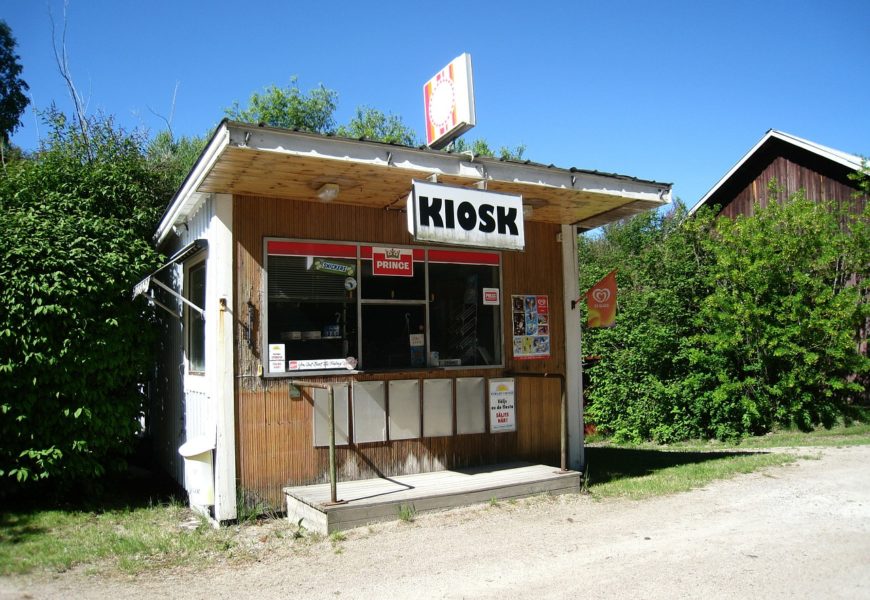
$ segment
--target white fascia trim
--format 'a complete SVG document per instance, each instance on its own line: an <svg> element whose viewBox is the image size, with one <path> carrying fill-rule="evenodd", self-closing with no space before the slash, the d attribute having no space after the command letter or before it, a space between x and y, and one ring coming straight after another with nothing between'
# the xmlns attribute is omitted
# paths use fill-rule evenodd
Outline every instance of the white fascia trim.
<svg viewBox="0 0 870 600"><path fill-rule="evenodd" d="M208 145L174 197L172 203L160 223L155 236L156 245L158 249L172 231L173 226L179 224L195 211L199 204L204 200L205 195L195 192L199 187L229 143L229 130L224 122L214 134Z"/></svg>
<svg viewBox="0 0 870 600"><path fill-rule="evenodd" d="M528 165L488 158L472 158L461 154L442 154L413 148L291 131L284 131L229 122L230 146L314 158L405 169L414 172L416 177L420 171L431 174L464 177L475 181L488 180L573 190L666 204L671 200L671 185L634 179L630 177L591 173L538 165Z"/></svg>
<svg viewBox="0 0 870 600"><path fill-rule="evenodd" d="M857 156L818 144L781 131L772 130L772 137L776 137L792 144L819 155L853 170L859 170L862 166L862 161L861 157Z"/></svg>

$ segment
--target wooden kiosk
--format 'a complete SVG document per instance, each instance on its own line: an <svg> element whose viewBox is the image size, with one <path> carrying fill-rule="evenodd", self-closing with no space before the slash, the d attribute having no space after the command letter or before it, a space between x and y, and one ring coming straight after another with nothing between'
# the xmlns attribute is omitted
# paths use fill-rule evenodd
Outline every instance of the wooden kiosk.
<svg viewBox="0 0 870 600"><path fill-rule="evenodd" d="M151 392L150 426L162 465L189 489L213 486L210 504L199 507L220 523L236 518L237 498L283 504L283 487L327 482L329 457L326 390L296 383L333 383L337 475L340 481L396 476L518 461L560 466L560 398L567 401L567 462L575 470L583 464L579 315L571 303L578 298L577 234L582 231L670 202L670 185L631 177L269 128L223 121L164 214L155 238L170 260L136 289L163 307L164 349ZM210 453L213 481L191 481L178 447L195 439Z"/></svg>

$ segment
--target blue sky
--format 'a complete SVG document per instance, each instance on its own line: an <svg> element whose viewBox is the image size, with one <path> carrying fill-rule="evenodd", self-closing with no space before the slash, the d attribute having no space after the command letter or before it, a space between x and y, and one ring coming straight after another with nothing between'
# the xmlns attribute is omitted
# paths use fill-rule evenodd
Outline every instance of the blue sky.
<svg viewBox="0 0 870 600"><path fill-rule="evenodd" d="M111 113L124 126L160 131L171 111L173 92L178 87L172 126L176 135L199 135L210 131L223 117L225 108L270 84L287 85L294 74L306 90L321 83L339 93L338 123L346 122L360 104L401 116L424 140L422 87L426 80L463 51L472 54L478 125L465 138L484 137L492 147L525 145L527 159L559 166L591 169L674 183L674 194L691 206L772 127L840 150L870 156L870 2L863 0L646 1L502 2L225 2L68 0L67 47L72 75L91 112ZM60 32L63 20L62 0L6 0L0 17L12 27L34 107L72 108L53 57L50 10ZM29 109L12 142L33 150L45 129Z"/></svg>

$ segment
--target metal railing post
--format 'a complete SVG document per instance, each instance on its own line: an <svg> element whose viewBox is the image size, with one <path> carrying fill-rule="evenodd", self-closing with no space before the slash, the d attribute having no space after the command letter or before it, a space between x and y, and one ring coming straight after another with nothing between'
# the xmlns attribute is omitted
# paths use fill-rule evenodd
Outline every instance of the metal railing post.
<svg viewBox="0 0 870 600"><path fill-rule="evenodd" d="M336 450L335 441L334 393L334 389L332 385L327 385L328 395L328 417L330 426L329 431L329 468L330 490L330 500L333 504L338 503L337 494Z"/></svg>
<svg viewBox="0 0 870 600"><path fill-rule="evenodd" d="M326 389L328 397L328 407L327 407L329 426L329 445L328 449L329 467L328 472L330 487L330 500L329 504L342 504L345 502L337 499L337 474L336 459L335 426L334 391L334 384L330 383L326 383L290 380L289 385L298 388L305 388Z"/></svg>

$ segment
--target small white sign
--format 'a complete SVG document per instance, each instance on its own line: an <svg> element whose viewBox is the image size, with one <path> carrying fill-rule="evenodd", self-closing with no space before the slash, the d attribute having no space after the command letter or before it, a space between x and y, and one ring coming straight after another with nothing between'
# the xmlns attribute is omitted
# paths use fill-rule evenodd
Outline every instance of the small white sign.
<svg viewBox="0 0 870 600"><path fill-rule="evenodd" d="M288 371L314 370L343 369L353 370L356 365L355 361L343 358L339 359L298 360L290 360L288 363Z"/></svg>
<svg viewBox="0 0 870 600"><path fill-rule="evenodd" d="M511 378L489 379L490 433L516 431L515 386L515 380Z"/></svg>
<svg viewBox="0 0 870 600"><path fill-rule="evenodd" d="M522 204L522 196L413 180L412 191L407 200L408 227L415 240L448 244L512 250L522 250L524 246L524 226Z"/></svg>
<svg viewBox="0 0 870 600"><path fill-rule="evenodd" d="M285 344L269 344L269 371L272 373L281 372L285 372Z"/></svg>
<svg viewBox="0 0 870 600"><path fill-rule="evenodd" d="M499 288L483 288L483 305L500 305L500 292Z"/></svg>
<svg viewBox="0 0 870 600"><path fill-rule="evenodd" d="M410 334L409 338L409 345L412 347L420 347L425 346L425 334Z"/></svg>

